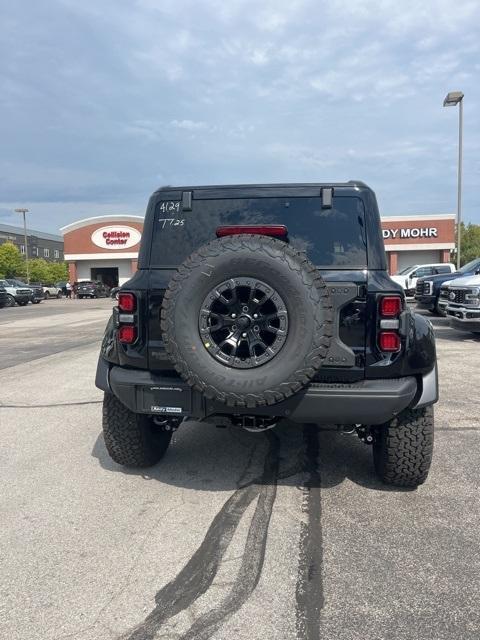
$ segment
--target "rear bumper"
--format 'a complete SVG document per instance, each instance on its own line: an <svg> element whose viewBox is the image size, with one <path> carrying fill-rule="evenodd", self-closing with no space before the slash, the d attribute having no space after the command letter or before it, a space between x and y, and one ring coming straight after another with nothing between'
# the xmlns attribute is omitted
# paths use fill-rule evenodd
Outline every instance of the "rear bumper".
<svg viewBox="0 0 480 640"><path fill-rule="evenodd" d="M194 391L176 375L168 376L159 376L144 370L127 369L116 366L111 367L100 357L95 385L104 391L112 393L133 412L156 415L185 416L201 419L217 414L258 415L286 418L299 423L312 422L319 424L383 424L408 407L419 407L435 403L438 399L437 368L419 379L413 376L383 380L367 380L349 384L313 383L286 401L270 406L251 409L232 409L220 403L206 399L202 394Z"/></svg>

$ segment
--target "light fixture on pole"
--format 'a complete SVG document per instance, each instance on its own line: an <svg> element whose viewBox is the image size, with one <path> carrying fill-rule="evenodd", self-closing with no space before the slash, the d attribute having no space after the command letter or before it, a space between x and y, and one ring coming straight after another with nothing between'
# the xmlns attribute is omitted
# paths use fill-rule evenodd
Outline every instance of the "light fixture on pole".
<svg viewBox="0 0 480 640"><path fill-rule="evenodd" d="M26 267L26 271L27 283L29 284L30 280L29 269L28 246L28 241L26 221L26 214L30 211L26 208L15 208L15 212L23 214L24 232L25 251Z"/></svg>
<svg viewBox="0 0 480 640"><path fill-rule="evenodd" d="M460 91L456 91L454 92L449 92L445 98L443 104L444 107L454 106L459 105L459 131L458 154L458 169L457 192L457 269L460 268L461 242L461 221L462 213L461 209L462 205L462 166L463 144L463 102L464 94Z"/></svg>

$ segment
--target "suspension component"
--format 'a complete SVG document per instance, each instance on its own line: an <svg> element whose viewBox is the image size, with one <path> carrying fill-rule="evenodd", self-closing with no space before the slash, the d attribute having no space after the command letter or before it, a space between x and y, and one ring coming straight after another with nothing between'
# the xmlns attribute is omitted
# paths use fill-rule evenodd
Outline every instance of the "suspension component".
<svg viewBox="0 0 480 640"><path fill-rule="evenodd" d="M374 432L372 427L363 425L356 425L355 430L357 435L361 441L368 445L372 445L374 441Z"/></svg>

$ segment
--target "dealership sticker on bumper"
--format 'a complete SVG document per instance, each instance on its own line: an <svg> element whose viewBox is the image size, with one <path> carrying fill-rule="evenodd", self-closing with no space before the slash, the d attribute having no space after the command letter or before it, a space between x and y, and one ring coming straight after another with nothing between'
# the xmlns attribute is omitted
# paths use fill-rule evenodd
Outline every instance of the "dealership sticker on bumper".
<svg viewBox="0 0 480 640"><path fill-rule="evenodd" d="M151 405L151 410L152 412L163 413L173 413L175 414L182 413L182 408L180 407L163 407L155 405Z"/></svg>

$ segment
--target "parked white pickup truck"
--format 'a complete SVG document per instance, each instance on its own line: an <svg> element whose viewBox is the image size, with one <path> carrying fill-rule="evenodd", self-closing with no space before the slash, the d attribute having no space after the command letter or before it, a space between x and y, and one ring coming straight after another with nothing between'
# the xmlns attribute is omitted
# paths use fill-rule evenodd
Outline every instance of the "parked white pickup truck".
<svg viewBox="0 0 480 640"><path fill-rule="evenodd" d="M436 264L413 265L405 268L397 274L390 276L392 280L401 285L404 289L407 296L414 296L416 285L418 278L440 274L446 274L455 272L455 266L451 263L438 263Z"/></svg>
<svg viewBox="0 0 480 640"><path fill-rule="evenodd" d="M469 276L451 281L447 288L448 295L446 296L447 302L446 312L450 326L456 329L480 334L480 275Z"/></svg>

